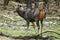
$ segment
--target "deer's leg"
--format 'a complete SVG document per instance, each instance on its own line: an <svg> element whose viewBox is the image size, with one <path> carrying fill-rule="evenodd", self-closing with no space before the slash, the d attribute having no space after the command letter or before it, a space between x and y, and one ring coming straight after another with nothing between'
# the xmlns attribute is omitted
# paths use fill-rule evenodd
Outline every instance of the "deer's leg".
<svg viewBox="0 0 60 40"><path fill-rule="evenodd" d="M33 21L32 23L33 27L36 33L35 26L35 25Z"/></svg>
<svg viewBox="0 0 60 40"><path fill-rule="evenodd" d="M42 36L42 32L43 24L43 20L41 20L41 25L40 29L41 33L41 38Z"/></svg>
<svg viewBox="0 0 60 40"><path fill-rule="evenodd" d="M39 22L39 19L37 18L35 19L36 23L36 24L38 28L38 33L40 28Z"/></svg>
<svg viewBox="0 0 60 40"><path fill-rule="evenodd" d="M29 24L30 24L29 20L26 21L27 23L26 22L27 26L27 31L29 28Z"/></svg>

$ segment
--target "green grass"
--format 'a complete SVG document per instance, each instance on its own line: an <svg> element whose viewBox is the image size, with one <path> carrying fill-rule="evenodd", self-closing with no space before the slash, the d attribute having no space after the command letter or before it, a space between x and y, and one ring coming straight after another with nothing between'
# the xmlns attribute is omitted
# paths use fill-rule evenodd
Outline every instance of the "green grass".
<svg viewBox="0 0 60 40"><path fill-rule="evenodd" d="M20 36L24 36L28 35L26 36L30 35L35 34L33 30L32 31L28 31L28 32L18 29L17 31L17 29L13 30L14 29L4 27L0 27L0 32L2 32L8 35L15 35Z"/></svg>
<svg viewBox="0 0 60 40"><path fill-rule="evenodd" d="M20 35L20 36L28 36L28 35L33 35L33 34L36 34L32 26L30 25L30 28L29 28L30 29L28 32L22 29L22 30L21 29L15 29L16 30L13 29L8 27L9 26L9 24L8 25L0 24L0 32L3 32L4 34L7 34L7 35L16 35L16 36L19 36ZM43 32L45 32L45 31L53 31L59 33L60 34L60 21L58 21L58 19L44 19L44 21L48 21L49 22L49 21L52 21L52 22L57 22L57 26L48 26L48 27L43 27ZM56 33L48 32L43 34L43 36L54 36L60 38L60 35L57 34ZM14 21L19 22L19 21L23 21L23 19L20 19L18 17L17 18L15 17L13 18L14 19ZM2 17L0 17L1 20L10 20L8 18L2 18ZM54 39L54 40L59 40L59 39ZM11 24L10 25L11 25Z"/></svg>

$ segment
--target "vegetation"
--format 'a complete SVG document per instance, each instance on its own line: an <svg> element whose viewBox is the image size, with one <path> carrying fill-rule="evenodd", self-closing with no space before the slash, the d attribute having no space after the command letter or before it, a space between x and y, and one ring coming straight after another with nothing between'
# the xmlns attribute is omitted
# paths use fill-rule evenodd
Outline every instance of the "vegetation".
<svg viewBox="0 0 60 40"><path fill-rule="evenodd" d="M19 36L24 36L28 35L26 36L30 35L30 36L34 34L36 34L36 33L33 28L31 24L30 25L29 31L27 33L25 29L26 25L24 19L22 19L22 18L17 16L15 17L16 16L11 16L12 20L13 19L12 21L9 17L5 18L6 17L2 15L1 17L0 15L0 21L1 19L0 24L0 34L1 32L7 35L9 35L13 36L13 35L17 36L21 35ZM48 32L43 34L43 36L52 36L60 38L60 35L59 35L55 33L52 33L55 32L60 33L60 26L59 28L60 24L60 21L57 19L51 19L47 18L49 19L44 19L44 22L56 22L56 24L52 26L49 26L45 27L44 25L43 30L43 32L48 31L52 31L54 32ZM54 38L53 38L54 40L56 39ZM15 24L13 23L16 22ZM37 28L36 25L35 27ZM13 18L12 19L12 17L13 17ZM5 23L5 21L6 21L6 22ZM10 22L9 23L9 21L10 21ZM2 22L3 22L3 23L2 24ZM7 22L8 22L8 23L7 24ZM23 22L23 23L22 24L22 22ZM12 25L13 24L15 25ZM19 25L18 26L18 24L19 24ZM23 27L23 25L24 25L24 26ZM14 28L13 29L13 27L14 27ZM21 28L22 27L24 28ZM36 30L37 30L37 29L36 28ZM59 40L59 39L58 38L58 40Z"/></svg>
<svg viewBox="0 0 60 40"><path fill-rule="evenodd" d="M26 24L25 23L26 23L23 18L20 17L18 15L12 12L12 10L10 10L11 8L10 6L12 6L12 4L10 2L8 6L8 9L6 10L1 11L1 5L0 5L0 33L3 33L7 35L11 35L11 36L19 36L20 35L20 36L30 36L36 34L36 32L34 31L34 29L33 29L32 25L30 24L30 27L28 33L27 30L25 30L26 29ZM52 37L52 40L60 40L60 19L57 19L57 18L48 18L48 19L44 19L44 24L45 24L45 22L52 22L52 23L56 23L57 24L51 25L50 24L48 25L46 24L46 25L44 25L44 27L43 27L43 32L46 32L46 33L43 33L43 35L45 37L45 36L54 36L54 37ZM52 16L53 17L53 16L55 17L58 16L59 17L60 16L60 5L58 6L56 5L56 2L54 0L49 0L47 6L49 8L47 10L48 10L47 17L49 16L51 17ZM6 37L0 36L0 40L5 40L6 39L6 40L14 40L10 38L9 39L6 39ZM3 2L1 2L1 0L0 0L0 4L2 3L3 4ZM37 31L37 27L35 26ZM58 1L58 0L57 0ZM59 3L60 4L60 3ZM46 26L47 25L47 26ZM47 32L46 31L47 31ZM56 33L55 32L56 32ZM57 37L57 38L56 38Z"/></svg>

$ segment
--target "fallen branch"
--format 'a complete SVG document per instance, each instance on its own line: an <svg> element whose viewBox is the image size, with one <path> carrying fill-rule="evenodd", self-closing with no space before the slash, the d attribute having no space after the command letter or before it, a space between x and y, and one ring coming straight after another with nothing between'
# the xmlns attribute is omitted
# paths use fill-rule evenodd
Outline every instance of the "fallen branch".
<svg viewBox="0 0 60 40"><path fill-rule="evenodd" d="M53 38L60 39L60 38L53 36L42 37L44 36L41 37L40 34L36 35L28 36L15 36L7 35L1 32L0 35L1 36L9 37L15 39L52 39ZM60 34L52 31L48 31L44 32L41 34L49 32L56 33L58 35L60 35Z"/></svg>
<svg viewBox="0 0 60 40"><path fill-rule="evenodd" d="M1 36L9 37L15 39L27 39L25 38L29 39L34 38L32 39L40 38L42 37L38 35L26 36L15 36L7 35L1 32L0 35Z"/></svg>

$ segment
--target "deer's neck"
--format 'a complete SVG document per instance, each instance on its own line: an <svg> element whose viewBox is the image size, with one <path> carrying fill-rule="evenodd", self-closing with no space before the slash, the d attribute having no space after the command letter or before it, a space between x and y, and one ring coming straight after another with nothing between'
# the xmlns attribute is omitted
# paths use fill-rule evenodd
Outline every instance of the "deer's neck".
<svg viewBox="0 0 60 40"><path fill-rule="evenodd" d="M25 12L20 10L17 10L18 15L22 17L22 18L26 18L23 16L25 16Z"/></svg>

